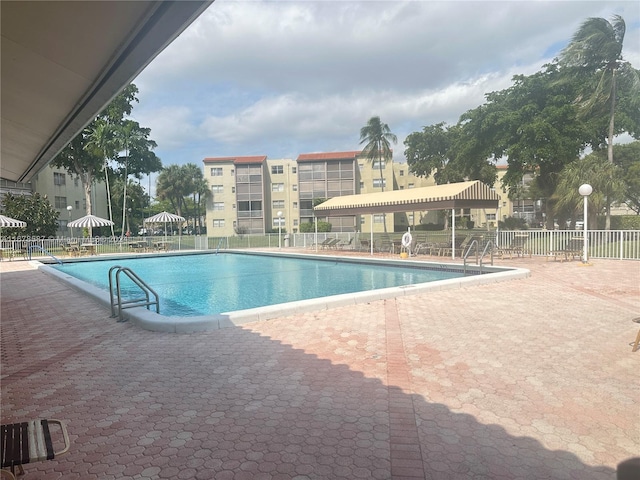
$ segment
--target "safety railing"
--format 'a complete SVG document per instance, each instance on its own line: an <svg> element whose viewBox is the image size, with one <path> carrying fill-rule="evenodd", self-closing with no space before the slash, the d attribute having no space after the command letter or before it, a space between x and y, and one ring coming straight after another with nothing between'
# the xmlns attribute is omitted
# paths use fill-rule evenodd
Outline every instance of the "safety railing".
<svg viewBox="0 0 640 480"><path fill-rule="evenodd" d="M118 317L120 323L125 321L123 317L123 309L145 306L149 310L152 305L156 305L156 313L160 313L159 297L155 291L150 287L134 272L130 268L117 265L109 268L109 286L111 310L111 318ZM143 293L145 297L135 298L129 298L123 301L120 276L122 274L126 275ZM154 297L153 301L150 296Z"/></svg>

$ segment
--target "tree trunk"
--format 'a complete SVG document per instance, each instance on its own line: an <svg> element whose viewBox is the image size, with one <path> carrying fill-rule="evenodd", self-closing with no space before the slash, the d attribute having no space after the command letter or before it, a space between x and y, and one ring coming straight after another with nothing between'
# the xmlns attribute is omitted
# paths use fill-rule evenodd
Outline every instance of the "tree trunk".
<svg viewBox="0 0 640 480"><path fill-rule="evenodd" d="M614 163L613 152L613 140L615 128L614 126L615 116L616 94L617 94L616 81L616 69L612 68L612 73L611 100L610 117L608 136L608 142L607 149L608 161L612 164ZM605 230L610 230L611 221L610 204L609 196L605 196L605 207L606 211L605 216Z"/></svg>

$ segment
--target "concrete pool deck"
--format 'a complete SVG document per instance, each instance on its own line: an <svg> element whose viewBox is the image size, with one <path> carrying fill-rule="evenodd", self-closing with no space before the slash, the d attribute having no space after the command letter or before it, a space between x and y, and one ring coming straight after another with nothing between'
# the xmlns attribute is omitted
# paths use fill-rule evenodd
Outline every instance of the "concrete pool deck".
<svg viewBox="0 0 640 480"><path fill-rule="evenodd" d="M640 261L592 260L592 266L527 257L494 262L531 270L530 278L428 293L299 314L196 334L155 333L109 318L109 308L36 270L26 261L0 262L2 363L1 367L2 423L38 418L57 418L67 422L72 443L71 452L52 461L27 465L25 479L326 479L330 478L419 479L614 479L616 464L640 453L640 417L638 381L640 351L630 351L639 326L630 320L640 315Z"/></svg>

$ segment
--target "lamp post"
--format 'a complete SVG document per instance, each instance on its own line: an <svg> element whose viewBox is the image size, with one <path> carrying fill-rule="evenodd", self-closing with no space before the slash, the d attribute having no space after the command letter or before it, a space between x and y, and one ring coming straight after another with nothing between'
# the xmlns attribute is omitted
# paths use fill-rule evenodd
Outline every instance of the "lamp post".
<svg viewBox="0 0 640 480"><path fill-rule="evenodd" d="M588 263L588 242L587 238L588 222L588 196L593 192L592 186L588 184L584 184L579 187L579 194L583 196L583 264Z"/></svg>
<svg viewBox="0 0 640 480"><path fill-rule="evenodd" d="M66 207L66 208L68 212L68 216L69 218L68 223L72 222L71 221L71 214L73 207L70 205ZM71 235L72 231L71 227L68 227L69 232L68 232L70 237L73 236Z"/></svg>
<svg viewBox="0 0 640 480"><path fill-rule="evenodd" d="M281 222L283 213L282 211L278 211L277 213L278 219L278 232L279 246L279 250L281 247Z"/></svg>

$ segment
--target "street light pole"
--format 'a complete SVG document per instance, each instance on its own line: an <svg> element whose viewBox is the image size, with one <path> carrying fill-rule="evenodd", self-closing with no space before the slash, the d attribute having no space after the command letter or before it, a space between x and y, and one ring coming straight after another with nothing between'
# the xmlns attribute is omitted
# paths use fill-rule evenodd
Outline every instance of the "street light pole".
<svg viewBox="0 0 640 480"><path fill-rule="evenodd" d="M281 222L283 213L282 211L278 211L277 213L278 219L278 233L279 245L279 249L281 249Z"/></svg>
<svg viewBox="0 0 640 480"><path fill-rule="evenodd" d="M72 222L71 221L71 214L73 207L70 205L66 207L67 209L69 218L68 223ZM68 227L68 231L70 238L72 235L72 231L71 227Z"/></svg>
<svg viewBox="0 0 640 480"><path fill-rule="evenodd" d="M588 196L593 192L592 186L588 184L584 184L579 187L579 194L583 196L583 264L588 264L588 241L587 237L588 225Z"/></svg>

